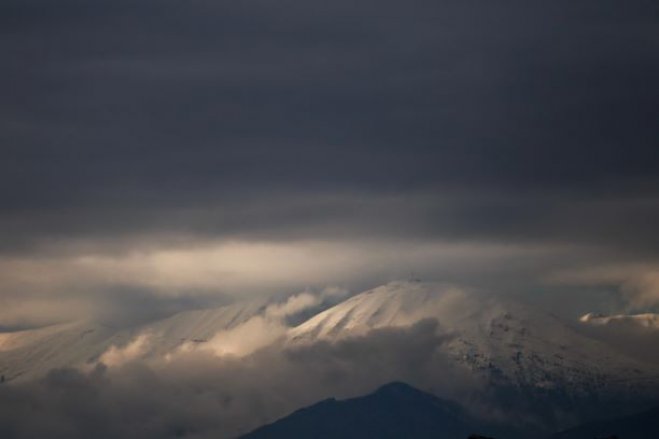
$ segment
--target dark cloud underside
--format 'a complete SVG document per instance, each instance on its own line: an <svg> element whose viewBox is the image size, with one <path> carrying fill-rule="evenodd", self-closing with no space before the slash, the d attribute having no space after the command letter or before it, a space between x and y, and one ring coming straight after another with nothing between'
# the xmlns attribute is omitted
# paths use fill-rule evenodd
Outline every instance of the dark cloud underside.
<svg viewBox="0 0 659 439"><path fill-rule="evenodd" d="M48 257L74 242L73 254L88 244L99 252L222 240L290 242L305 239L407 243L450 242L594 246L602 251L596 258L651 262L657 258L659 209L658 107L659 97L659 6L653 1L521 1L501 2L427 1L203 1L82 1L6 0L0 7L0 146L0 256Z"/></svg>
<svg viewBox="0 0 659 439"><path fill-rule="evenodd" d="M2 6L4 66L2 82L3 194L5 214L27 209L125 207L137 204L204 204L243 194L297 191L404 191L423 187L442 192L454 187L482 190L495 186L507 190L618 190L642 188L654 194L659 163L656 152L659 61L656 6L651 2L522 2L502 3L442 2L312 3L255 1L226 4L213 2L32 2L7 2Z"/></svg>

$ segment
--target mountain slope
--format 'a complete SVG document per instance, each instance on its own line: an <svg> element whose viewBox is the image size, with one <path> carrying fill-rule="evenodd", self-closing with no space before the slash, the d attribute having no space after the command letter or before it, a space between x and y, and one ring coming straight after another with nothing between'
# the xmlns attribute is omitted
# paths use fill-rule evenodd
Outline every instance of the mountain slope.
<svg viewBox="0 0 659 439"><path fill-rule="evenodd" d="M287 332L289 346L312 343L321 340L338 340L367 333L373 329L408 326L426 318L436 319L442 332L449 335L448 340L442 347L455 364L487 383L544 392L563 391L580 395L631 389L641 391L647 388L648 377L657 377L657 371L646 364L629 358L606 345L583 335L554 316L511 302L475 296L450 287L414 282L394 282L354 296L316 315ZM269 303L265 301L249 301L212 309L181 312L168 318L128 330L121 330L88 322L80 322L43 328L35 330L0 334L0 372L8 381L27 380L43 375L52 368L85 366L99 360L108 350L132 347L131 354L144 358L159 358L182 347L204 346L214 337L221 336L258 316L264 316ZM147 338L149 342L131 346ZM244 342L233 333L236 342Z"/></svg>
<svg viewBox="0 0 659 439"><path fill-rule="evenodd" d="M391 383L366 396L340 401L329 399L297 411L286 417L243 436L243 439L313 438L320 439L406 438L425 439L464 439L475 430L483 432L489 428L472 418L457 405L416 389L404 383Z"/></svg>
<svg viewBox="0 0 659 439"><path fill-rule="evenodd" d="M146 357L151 356L164 355L187 343L203 343L217 333L234 327L262 312L266 305L266 301L249 301L211 309L186 311L174 315L170 317L127 330L118 330L107 325L85 321L56 325L30 330L0 334L0 375L4 375L6 381L27 381L44 375L53 368L72 367L82 367L97 360L109 349L125 347L141 337L149 337L149 343L139 354Z"/></svg>
<svg viewBox="0 0 659 439"><path fill-rule="evenodd" d="M516 385L545 389L575 387L580 389L602 387L614 382L619 386L634 386L645 378L656 374L655 369L644 363L626 357L603 343L583 335L556 317L517 303L474 296L449 287L421 283L395 282L355 296L319 314L289 332L290 343L312 343L317 340L336 340L366 333L377 328L408 325L426 318L437 319L440 329L452 336L446 347L447 352L456 362L487 378Z"/></svg>
<svg viewBox="0 0 659 439"><path fill-rule="evenodd" d="M312 344L320 340L333 343L383 327L403 327L427 318L437 319L439 332L446 335L441 350L459 376L468 376L479 384L472 395L455 395L462 403L469 404L468 399L474 397L491 410L504 412L506 416L518 417L515 423L539 434L556 431L589 419L647 408L659 394L659 375L655 366L630 357L608 345L578 331L575 324L567 323L552 315L512 301L478 296L440 285L396 282L359 294L321 313L290 331L289 342L292 346Z"/></svg>
<svg viewBox="0 0 659 439"><path fill-rule="evenodd" d="M637 414L620 418L593 422L553 435L550 439L573 439L618 437L622 439L647 439L659 437L659 407Z"/></svg>
<svg viewBox="0 0 659 439"><path fill-rule="evenodd" d="M91 358L100 354L109 346L108 341L114 332L110 327L89 322L75 322L64 324L54 325L36 329L0 334L0 374L5 377L5 381L27 380L44 375L51 369L83 364Z"/></svg>

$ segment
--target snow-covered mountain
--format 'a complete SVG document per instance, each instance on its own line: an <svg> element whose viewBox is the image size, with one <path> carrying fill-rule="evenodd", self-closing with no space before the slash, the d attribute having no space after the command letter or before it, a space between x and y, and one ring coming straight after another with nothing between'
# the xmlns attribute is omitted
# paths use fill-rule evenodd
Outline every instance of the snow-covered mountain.
<svg viewBox="0 0 659 439"><path fill-rule="evenodd" d="M394 282L351 297L315 315L292 329L285 326L286 309L299 310L314 302L301 295L284 304L273 304L264 300L243 302L213 309L182 312L161 320L128 330L87 322L64 324L34 330L0 334L0 373L8 381L26 381L43 375L54 367L88 367L100 361L110 365L134 358L159 359L182 349L213 348L213 354L236 353L235 344L250 343L257 348L282 339L292 348L322 340L338 340L365 334L377 328L408 326L427 318L437 319L440 332L450 335L443 348L456 365L488 382L540 390L565 389L585 393L611 388L642 388L658 375L654 367L624 355L605 344L581 333L571 325L554 316L514 302L470 294L454 287L416 282Z"/></svg>
<svg viewBox="0 0 659 439"><path fill-rule="evenodd" d="M151 356L164 355L186 344L204 343L218 333L235 327L263 312L267 304L264 300L243 302L211 309L184 311L167 318L129 329L119 329L106 325L85 321L54 325L36 329L16 332L0 333L0 375L4 376L5 381L25 381L45 375L50 369L66 367L84 367L97 361L105 354L112 353L130 346L141 349L132 351L140 356ZM137 345L148 336L148 344Z"/></svg>
<svg viewBox="0 0 659 439"><path fill-rule="evenodd" d="M59 324L36 329L0 334L0 373L6 381L22 381L45 375L49 370L60 367L82 365L89 359L102 353L108 346L108 340L115 332L109 327L89 322L72 322L74 323Z"/></svg>
<svg viewBox="0 0 659 439"><path fill-rule="evenodd" d="M550 389L571 389L578 392L589 392L608 387L625 388L646 388L649 379L656 378L656 369L652 366L625 356L601 342L582 334L571 325L552 315L515 302L472 295L451 287L424 283L394 282L355 296L317 315L290 331L291 343L309 343L319 339L334 340L366 333L374 329L393 326L405 326L426 318L436 318L442 331L452 335L444 348L456 363L490 381L529 388Z"/></svg>

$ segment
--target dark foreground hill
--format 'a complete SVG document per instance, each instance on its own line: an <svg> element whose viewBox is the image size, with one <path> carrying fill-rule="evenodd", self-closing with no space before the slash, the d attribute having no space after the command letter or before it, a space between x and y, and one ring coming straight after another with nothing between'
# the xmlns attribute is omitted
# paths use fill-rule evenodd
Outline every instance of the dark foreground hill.
<svg viewBox="0 0 659 439"><path fill-rule="evenodd" d="M551 439L580 439L603 438L636 439L652 439L659 438L659 407L641 413L619 418L587 423L578 427L568 430L552 436Z"/></svg>
<svg viewBox="0 0 659 439"><path fill-rule="evenodd" d="M299 410L288 416L245 435L243 439L313 438L318 439L355 439L372 438L465 439L473 433L492 434L492 429L471 417L456 404L421 391L403 383L396 382L384 386L373 393L360 397L344 400L329 399Z"/></svg>

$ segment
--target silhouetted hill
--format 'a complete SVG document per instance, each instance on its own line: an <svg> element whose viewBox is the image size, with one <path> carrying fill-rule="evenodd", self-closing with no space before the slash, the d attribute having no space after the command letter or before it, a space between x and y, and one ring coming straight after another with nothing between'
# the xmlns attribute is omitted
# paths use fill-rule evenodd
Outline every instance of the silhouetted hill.
<svg viewBox="0 0 659 439"><path fill-rule="evenodd" d="M301 409L284 418L256 430L244 436L243 439L314 438L319 439L340 438L344 439L371 438L465 439L474 432L490 433L486 426L475 420L456 404L436 397L399 382L385 385L370 395L344 400L328 399L306 408Z"/></svg>
<svg viewBox="0 0 659 439"><path fill-rule="evenodd" d="M621 439L648 439L659 438L659 407L637 414L619 418L588 423L552 436L551 439L598 439L611 438L615 437Z"/></svg>

